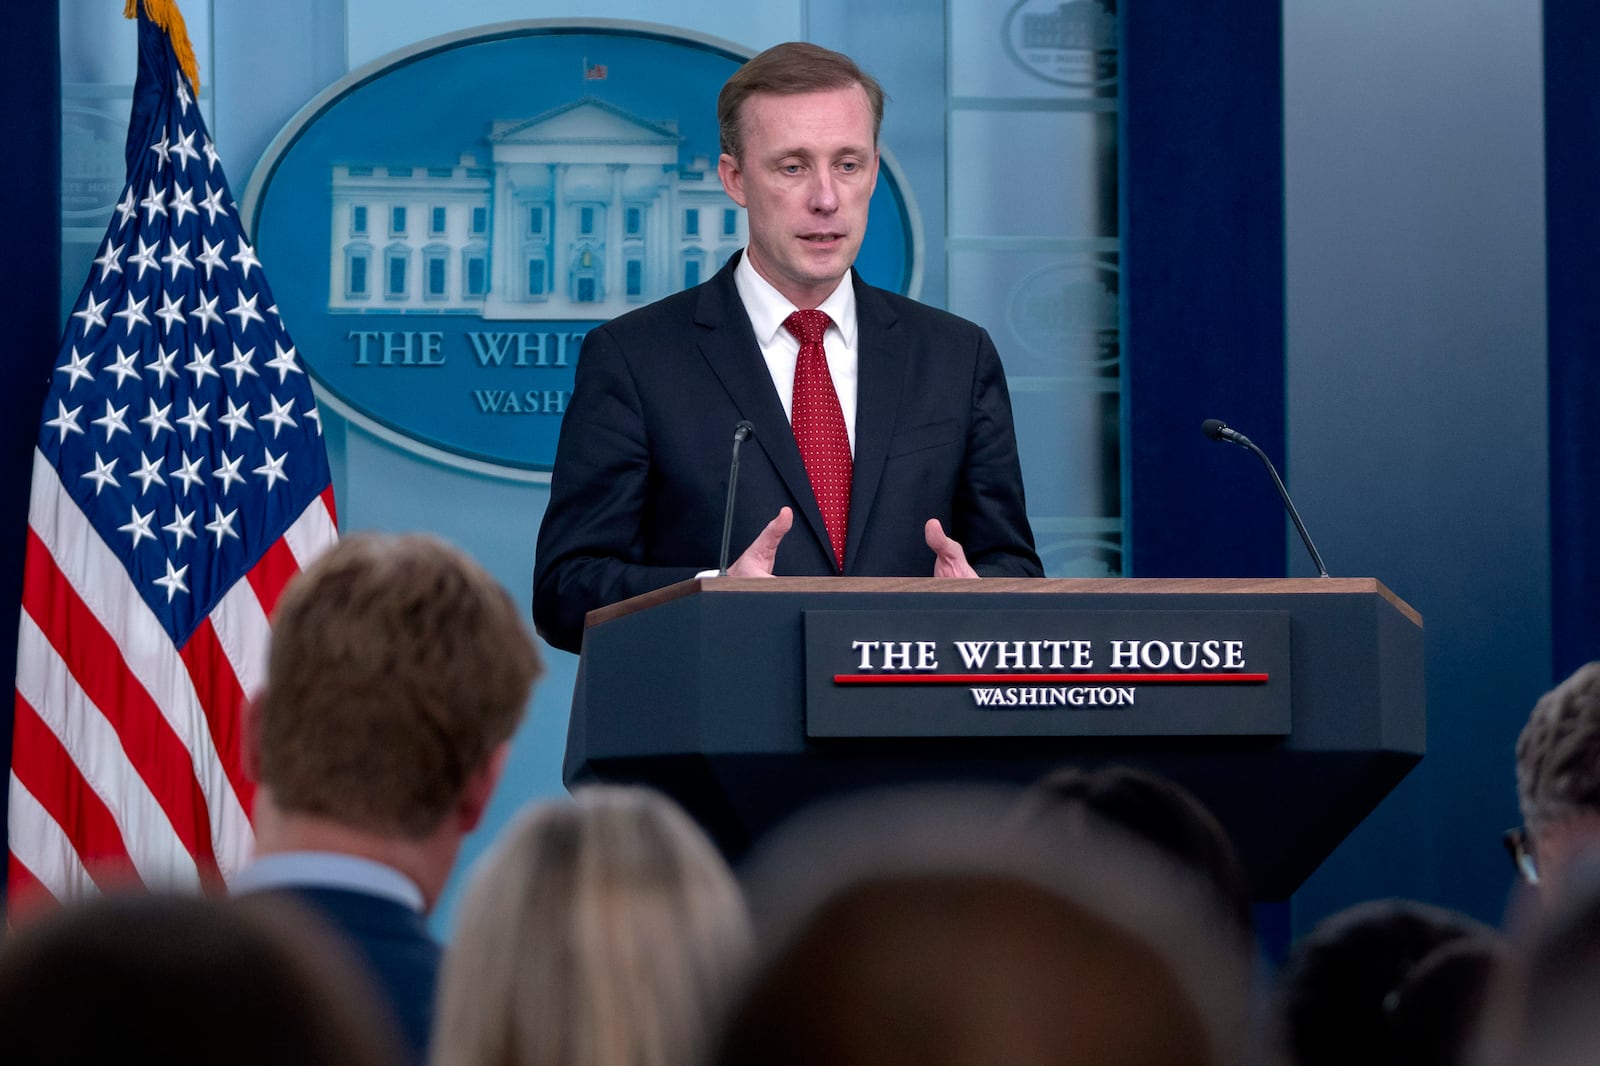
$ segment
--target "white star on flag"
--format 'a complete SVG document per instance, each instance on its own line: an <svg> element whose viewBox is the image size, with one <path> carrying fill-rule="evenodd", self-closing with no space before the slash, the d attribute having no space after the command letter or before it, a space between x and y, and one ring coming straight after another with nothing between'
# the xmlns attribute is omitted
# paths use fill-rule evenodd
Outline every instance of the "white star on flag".
<svg viewBox="0 0 1600 1066"><path fill-rule="evenodd" d="M164 577L154 579L153 584L165 590L169 604L177 592L188 592L188 588L182 579L189 569L187 564L181 567L175 567L172 561L168 558L165 562L167 572Z"/></svg>
<svg viewBox="0 0 1600 1066"><path fill-rule="evenodd" d="M159 250L159 243L147 245L142 237L138 239L139 247L137 253L130 257L129 262L139 267L138 275L135 280L142 282L146 271L150 269L157 269L157 254Z"/></svg>
<svg viewBox="0 0 1600 1066"><path fill-rule="evenodd" d="M153 510L141 515L136 507L133 507L130 521L118 527L118 531L128 533L132 536L132 547L136 548L142 539L147 538L153 540L157 539L150 527L155 515Z"/></svg>
<svg viewBox="0 0 1600 1066"><path fill-rule="evenodd" d="M173 425L168 416L172 406L171 402L158 408L153 397L148 399L149 411L144 417L139 420L141 424L146 425L148 429L150 440L154 441L162 431L173 431Z"/></svg>
<svg viewBox="0 0 1600 1066"><path fill-rule="evenodd" d="M85 337L92 326L104 327L106 323L103 313L105 308L109 302L109 297L105 300L96 302L91 294L87 299L83 308L73 312L73 316L83 319Z"/></svg>
<svg viewBox="0 0 1600 1066"><path fill-rule="evenodd" d="M129 476L139 481L141 486L140 495L145 495L153 484L160 485L165 485L165 481L161 474L158 461L154 457L140 453L141 466L138 471L131 472Z"/></svg>
<svg viewBox="0 0 1600 1066"><path fill-rule="evenodd" d="M80 355L74 346L66 363L56 368L57 373L65 373L69 375L68 392L79 380L92 381L94 376L88 368L94 353L92 349L84 354Z"/></svg>
<svg viewBox="0 0 1600 1066"><path fill-rule="evenodd" d="M128 409L127 405L114 410L110 400L106 400L106 412L99 418L93 420L92 424L103 427L106 434L106 440L108 443L116 432L131 433L125 421L125 416Z"/></svg>
<svg viewBox="0 0 1600 1066"><path fill-rule="evenodd" d="M131 351L124 351L120 345L116 348L116 355L111 365L105 369L116 378L116 386L119 390L130 379L137 381L140 373L134 364L140 350L136 348Z"/></svg>
<svg viewBox="0 0 1600 1066"><path fill-rule="evenodd" d="M101 281L104 282L107 276L113 272L121 273L122 269L120 258L126 245L118 245L113 247L111 238L109 236L105 243L105 247L100 257L94 260L95 265L101 268Z"/></svg>

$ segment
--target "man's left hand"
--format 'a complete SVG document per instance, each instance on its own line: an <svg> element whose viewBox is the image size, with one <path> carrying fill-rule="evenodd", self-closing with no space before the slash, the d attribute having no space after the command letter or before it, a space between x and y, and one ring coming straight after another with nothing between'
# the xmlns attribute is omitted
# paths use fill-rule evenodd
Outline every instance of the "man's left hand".
<svg viewBox="0 0 1600 1066"><path fill-rule="evenodd" d="M938 519L930 518L925 525L925 541L936 557L932 576L939 578L979 578L978 574L970 565L960 544L946 534Z"/></svg>

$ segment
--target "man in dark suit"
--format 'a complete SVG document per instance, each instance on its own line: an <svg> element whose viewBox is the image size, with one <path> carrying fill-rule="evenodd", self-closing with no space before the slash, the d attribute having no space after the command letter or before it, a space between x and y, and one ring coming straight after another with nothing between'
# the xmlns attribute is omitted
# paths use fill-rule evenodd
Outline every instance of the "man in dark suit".
<svg viewBox="0 0 1600 1066"><path fill-rule="evenodd" d="M718 107L723 147L718 173L730 197L748 211L750 242L711 281L614 320L586 335L559 442L549 504L540 530L534 584L534 616L540 632L553 646L577 652L587 611L693 576L716 565L734 426L748 420L755 435L744 452L732 538L747 547L727 571L732 575L1039 576L1042 572L1028 523L1008 393L997 353L986 332L970 322L865 284L851 269L860 247L878 171L883 90L847 57L813 45L789 42L750 59L723 87Z"/></svg>
<svg viewBox="0 0 1600 1066"><path fill-rule="evenodd" d="M388 1006L397 1030L418 1063L426 1058L441 949L427 930L425 916L439 898L464 836L479 824L542 663L517 607L494 578L463 554L431 536L383 537L369 534L344 539L292 582L276 607L266 685L248 713L248 750L258 787L253 808L256 856L230 886L235 893L273 891L295 899L342 936Z"/></svg>

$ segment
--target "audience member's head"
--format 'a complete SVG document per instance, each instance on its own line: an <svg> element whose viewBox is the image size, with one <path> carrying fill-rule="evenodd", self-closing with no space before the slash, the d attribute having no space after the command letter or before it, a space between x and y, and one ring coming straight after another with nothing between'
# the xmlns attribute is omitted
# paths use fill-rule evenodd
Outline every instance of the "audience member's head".
<svg viewBox="0 0 1600 1066"><path fill-rule="evenodd" d="M729 869L702 831L668 798L642 787L592 786L576 789L573 801L536 804L508 830L470 883L443 974L432 1058L441 1066L679 1066L703 1061L710 1034L741 976L751 946L748 910Z"/></svg>
<svg viewBox="0 0 1600 1066"><path fill-rule="evenodd" d="M1564 870L1574 855L1600 840L1600 661L1587 663L1539 699L1521 732L1516 747L1516 779L1526 844L1543 887L1559 886Z"/></svg>
<svg viewBox="0 0 1600 1066"><path fill-rule="evenodd" d="M541 663L515 603L494 578L464 554L430 535L346 537L291 583L277 606L266 685L249 716L261 790L257 798L258 853L313 845L337 851L341 834L364 841L356 850L370 852L374 841L403 842L428 855L427 869L406 868L431 903L437 898L461 837L474 826L484 810Z"/></svg>
<svg viewBox="0 0 1600 1066"><path fill-rule="evenodd" d="M246 1066L379 1066L397 1061L365 986L346 959L333 953L304 915L277 901L220 901L152 896L117 896L76 904L29 924L0 949L0 1056L11 1063L150 1061L176 1065L226 1062Z"/></svg>
<svg viewBox="0 0 1600 1066"><path fill-rule="evenodd" d="M1281 1057L1292 1066L1349 1066L1352 1062L1382 1066L1450 1066L1461 1061L1473 1039L1497 969L1505 962L1506 949L1493 929L1464 915L1424 904L1401 900L1380 900L1353 906L1322 921L1294 947L1279 980L1275 1033Z"/></svg>
<svg viewBox="0 0 1600 1066"><path fill-rule="evenodd" d="M997 833L1016 797L961 789L858 800L804 816L759 849L749 881L765 956L718 1045L717 1066L828 1064L835 1066L952 1066L1084 1062L1105 1066L1233 1066L1244 1044L1250 961L1211 894L1192 873L1148 848L1126 844L1110 832L1065 846L1052 827Z"/></svg>
<svg viewBox="0 0 1600 1066"><path fill-rule="evenodd" d="M1251 935L1253 924L1251 914L1252 898L1245 870L1234 843L1208 807L1181 785L1159 774L1127 766L1114 765L1091 769L1065 765L1045 776L1025 791L1018 806L1018 816L1030 824L1044 818L1058 821L1066 834L1080 834L1102 824L1132 835L1194 870L1213 886L1245 936Z"/></svg>
<svg viewBox="0 0 1600 1066"><path fill-rule="evenodd" d="M1600 953L1600 861L1593 853L1578 858L1568 870L1562 893L1533 905L1525 897L1513 911L1511 925L1518 949L1504 970L1487 1017L1481 1053L1471 1066L1591 1066L1600 1047Z"/></svg>

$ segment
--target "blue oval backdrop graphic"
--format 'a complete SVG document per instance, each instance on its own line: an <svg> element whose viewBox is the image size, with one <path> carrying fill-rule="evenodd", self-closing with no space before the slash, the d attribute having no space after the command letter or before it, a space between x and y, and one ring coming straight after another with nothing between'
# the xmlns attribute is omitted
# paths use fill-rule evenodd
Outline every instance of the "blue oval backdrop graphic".
<svg viewBox="0 0 1600 1066"><path fill-rule="evenodd" d="M723 82L749 56L732 47L653 27L538 22L503 25L423 43L356 71L317 97L278 138L252 177L244 211L261 258L272 265L275 293L307 367L348 411L423 447L518 472L549 471L583 335L598 323L709 278L747 240L747 220L720 186L715 101ZM917 260L913 209L889 162L882 168L857 269L872 283L909 294Z"/></svg>

